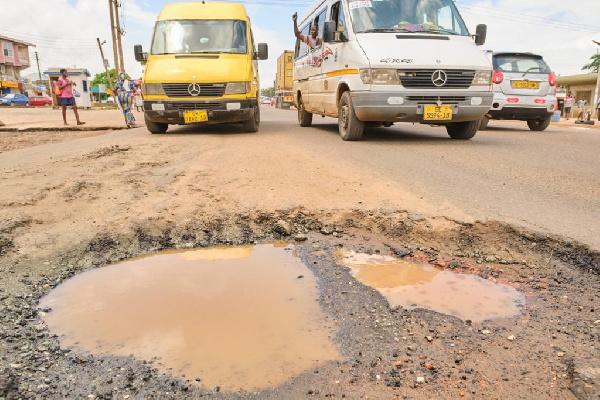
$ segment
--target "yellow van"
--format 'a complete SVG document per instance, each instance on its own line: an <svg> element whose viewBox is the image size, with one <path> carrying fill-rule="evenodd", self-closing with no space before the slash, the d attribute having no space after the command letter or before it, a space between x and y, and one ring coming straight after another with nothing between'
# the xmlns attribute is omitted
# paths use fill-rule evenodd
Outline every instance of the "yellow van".
<svg viewBox="0 0 600 400"><path fill-rule="evenodd" d="M268 58L268 46L264 44L255 45L249 18L243 5L229 2L187 2L167 4L159 14L155 27L150 51L145 53L140 44L134 47L136 60L146 64L143 78L144 120L150 133L165 133L169 124L185 124L242 123L245 132L258 132L260 121L258 61Z"/></svg>

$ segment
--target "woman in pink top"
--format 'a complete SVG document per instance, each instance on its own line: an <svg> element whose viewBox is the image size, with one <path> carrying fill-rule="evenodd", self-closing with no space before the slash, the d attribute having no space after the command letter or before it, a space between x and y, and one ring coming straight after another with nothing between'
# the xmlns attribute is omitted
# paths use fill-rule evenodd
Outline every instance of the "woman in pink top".
<svg viewBox="0 0 600 400"><path fill-rule="evenodd" d="M58 88L61 90L59 99L62 107L62 112L64 124L68 125L66 118L66 111L68 106L72 106L76 119L78 125L82 125L86 122L81 122L79 116L75 100L73 94L73 85L77 85L69 77L66 69L60 69L61 76L58 80Z"/></svg>

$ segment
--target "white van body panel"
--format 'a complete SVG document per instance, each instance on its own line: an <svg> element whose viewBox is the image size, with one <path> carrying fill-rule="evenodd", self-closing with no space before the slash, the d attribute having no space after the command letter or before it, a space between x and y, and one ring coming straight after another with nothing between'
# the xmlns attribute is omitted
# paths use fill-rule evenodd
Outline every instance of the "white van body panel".
<svg viewBox="0 0 600 400"><path fill-rule="evenodd" d="M460 88L408 88L402 84L386 85L364 84L360 77L359 70L377 68L401 70L452 71L481 71L492 72L491 62L475 44L471 36L443 35L425 32L405 33L400 32L384 33L354 33L347 2L342 1L347 28L345 42L325 43L299 57L295 53L294 72L294 103L297 108L300 96L306 110L310 113L338 117L338 105L342 92L349 91L357 116L361 121L386 122L408 122L431 123L423 121L423 105L439 104L451 105L453 117L451 123L480 120L491 107L493 96L491 85L471 86ZM331 7L337 0L315 1L307 16L299 20L300 31L327 7L327 21L331 16Z"/></svg>

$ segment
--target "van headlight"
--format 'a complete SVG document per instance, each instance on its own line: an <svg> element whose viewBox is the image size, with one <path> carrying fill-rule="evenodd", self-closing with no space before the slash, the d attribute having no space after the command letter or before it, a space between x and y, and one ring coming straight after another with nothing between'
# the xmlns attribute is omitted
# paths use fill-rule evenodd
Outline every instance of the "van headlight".
<svg viewBox="0 0 600 400"><path fill-rule="evenodd" d="M251 83L249 82L229 82L226 87L225 94L231 95L238 94L243 94L250 93L251 91Z"/></svg>
<svg viewBox="0 0 600 400"><path fill-rule="evenodd" d="M362 69L358 72L360 73L360 77L363 83L366 84L385 85L400 84L400 80L399 78L398 71L394 69Z"/></svg>
<svg viewBox="0 0 600 400"><path fill-rule="evenodd" d="M164 95L165 93L164 91L161 83L143 83L142 86L143 93L146 95Z"/></svg>
<svg viewBox="0 0 600 400"><path fill-rule="evenodd" d="M475 72L475 74L472 85L475 86L487 86L491 85L491 83L492 71L485 71L479 70Z"/></svg>

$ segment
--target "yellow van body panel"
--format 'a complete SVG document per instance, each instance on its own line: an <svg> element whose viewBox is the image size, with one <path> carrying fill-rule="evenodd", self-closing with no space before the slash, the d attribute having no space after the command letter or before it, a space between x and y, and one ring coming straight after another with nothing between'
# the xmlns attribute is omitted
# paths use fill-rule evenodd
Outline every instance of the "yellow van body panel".
<svg viewBox="0 0 600 400"><path fill-rule="evenodd" d="M173 20L204 20L208 19L213 20L248 20L247 14L243 5L229 2L207 2L204 4L201 2L182 2L168 4L164 7L158 17L158 21Z"/></svg>

